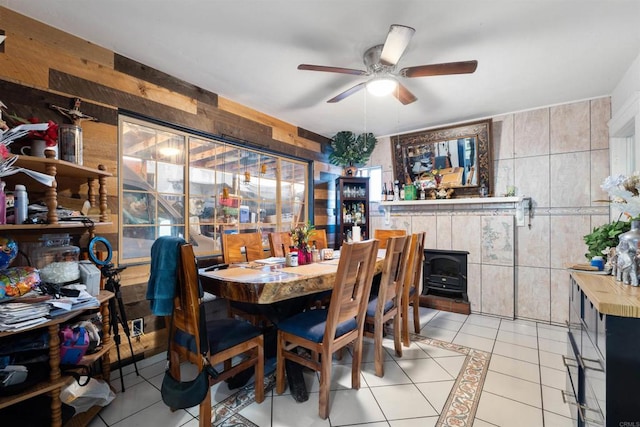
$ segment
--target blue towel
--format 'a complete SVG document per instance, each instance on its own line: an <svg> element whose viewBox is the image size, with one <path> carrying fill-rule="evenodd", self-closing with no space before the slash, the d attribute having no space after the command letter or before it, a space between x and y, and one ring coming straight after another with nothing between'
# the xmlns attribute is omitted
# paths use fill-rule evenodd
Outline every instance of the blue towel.
<svg viewBox="0 0 640 427"><path fill-rule="evenodd" d="M146 297L150 302L152 314L159 316L167 316L172 314L173 308L173 301L178 281L178 265L180 258L180 247L187 242L179 237L164 236L157 239L153 244L151 248L151 268Z"/></svg>

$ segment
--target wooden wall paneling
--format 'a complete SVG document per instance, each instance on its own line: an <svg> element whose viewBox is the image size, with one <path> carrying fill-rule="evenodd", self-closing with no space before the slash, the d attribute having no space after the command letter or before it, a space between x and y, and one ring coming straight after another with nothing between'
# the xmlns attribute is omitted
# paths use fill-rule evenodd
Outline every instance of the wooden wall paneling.
<svg viewBox="0 0 640 427"><path fill-rule="evenodd" d="M148 82L175 93L184 95L195 100L208 104L215 107L218 106L218 95L214 93L184 81L158 70L123 56L116 53L114 56L114 70L139 79Z"/></svg>
<svg viewBox="0 0 640 427"><path fill-rule="evenodd" d="M38 61L22 60L16 60L15 56L11 54L13 49L10 44L6 49L6 53L0 54L0 77L4 79L16 82L20 81L26 86L42 88L46 88L48 81L48 68ZM3 46L9 42L6 39Z"/></svg>
<svg viewBox="0 0 640 427"><path fill-rule="evenodd" d="M63 50L71 52L77 57L103 65L109 68L113 68L113 53L109 50L35 20L15 12L4 7L0 6L0 28L3 28L7 34L7 41L16 36L37 41L46 47L43 57L46 53L46 49Z"/></svg>

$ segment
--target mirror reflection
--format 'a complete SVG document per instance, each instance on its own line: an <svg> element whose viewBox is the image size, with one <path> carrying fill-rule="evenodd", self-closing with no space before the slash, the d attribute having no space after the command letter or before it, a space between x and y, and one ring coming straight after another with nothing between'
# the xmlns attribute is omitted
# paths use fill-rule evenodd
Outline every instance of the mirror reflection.
<svg viewBox="0 0 640 427"><path fill-rule="evenodd" d="M440 184L455 188L467 185L477 185L477 176L475 172L477 161L475 137L466 137L457 139L405 147L405 154L407 161L407 174L412 182L419 181L423 182L427 181L431 183L433 187L437 186L436 179L440 180Z"/></svg>

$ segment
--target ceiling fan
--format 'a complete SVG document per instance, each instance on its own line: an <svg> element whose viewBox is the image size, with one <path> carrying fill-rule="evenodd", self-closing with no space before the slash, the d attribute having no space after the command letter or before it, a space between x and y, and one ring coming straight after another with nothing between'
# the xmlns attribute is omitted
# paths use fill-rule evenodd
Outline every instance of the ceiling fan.
<svg viewBox="0 0 640 427"><path fill-rule="evenodd" d="M366 70L306 64L300 64L297 68L301 70L319 71L373 77L367 81L360 83L331 98L326 102L333 103L340 101L366 87L372 93L380 96L392 93L402 104L407 105L417 100L414 94L398 81L395 77L404 77L409 78L442 75L473 73L477 67L477 60L405 67L396 72L396 66L403 54L415 32L414 28L401 25L391 25L388 35L384 44L371 47L364 53L363 60Z"/></svg>

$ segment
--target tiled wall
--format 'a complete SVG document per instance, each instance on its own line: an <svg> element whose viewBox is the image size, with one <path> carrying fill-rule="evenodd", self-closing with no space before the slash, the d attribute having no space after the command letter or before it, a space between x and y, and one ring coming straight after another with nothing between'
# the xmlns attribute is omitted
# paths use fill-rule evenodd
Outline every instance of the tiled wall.
<svg viewBox="0 0 640 427"><path fill-rule="evenodd" d="M593 227L608 222L609 206L600 201L608 197L599 187L603 179L609 175L609 141L607 123L610 118L610 101L608 97L493 117L493 131L494 193L501 196L509 185L515 185L518 194L533 198L534 212L530 227L515 227L513 206L487 205L483 208L447 207L420 209L415 207L393 211L389 224L385 224L381 208L372 220L372 228L404 228L410 231L427 231L427 248L469 250L469 295L472 311L509 317L524 318L562 324L567 318L569 281L565 263L585 262L586 247L582 239ZM392 174L388 139L376 148L370 163L383 166L384 180L390 181Z"/></svg>

